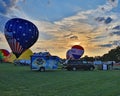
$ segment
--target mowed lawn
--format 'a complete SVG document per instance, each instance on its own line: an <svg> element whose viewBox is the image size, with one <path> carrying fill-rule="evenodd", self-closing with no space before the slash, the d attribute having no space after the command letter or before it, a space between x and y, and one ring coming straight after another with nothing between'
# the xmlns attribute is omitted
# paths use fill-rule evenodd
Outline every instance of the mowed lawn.
<svg viewBox="0 0 120 96"><path fill-rule="evenodd" d="M12 64L3 63L1 64L0 65L0 96L120 96L120 70L110 70L104 71L100 70L90 71L72 71L60 70L49 71L43 72L31 71L29 66L15 66Z"/></svg>

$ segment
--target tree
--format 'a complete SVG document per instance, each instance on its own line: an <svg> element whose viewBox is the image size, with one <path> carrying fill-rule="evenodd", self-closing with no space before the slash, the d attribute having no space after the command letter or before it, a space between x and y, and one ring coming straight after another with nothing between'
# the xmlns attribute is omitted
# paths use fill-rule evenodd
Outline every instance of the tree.
<svg viewBox="0 0 120 96"><path fill-rule="evenodd" d="M106 53L102 56L88 57L90 56L86 55L82 58L81 59L81 60L90 61L98 60L105 61L114 61L119 62L120 60L120 46L115 47L117 48L112 49L109 51L107 52L109 53Z"/></svg>
<svg viewBox="0 0 120 96"><path fill-rule="evenodd" d="M108 51L108 53L104 54L101 58L101 60L106 61L114 61L119 62L120 60L120 46L118 46L114 49L110 49L112 50Z"/></svg>
<svg viewBox="0 0 120 96"><path fill-rule="evenodd" d="M92 61L90 62L94 61L94 57L88 57L88 55L86 55L82 58L80 59L87 61Z"/></svg>

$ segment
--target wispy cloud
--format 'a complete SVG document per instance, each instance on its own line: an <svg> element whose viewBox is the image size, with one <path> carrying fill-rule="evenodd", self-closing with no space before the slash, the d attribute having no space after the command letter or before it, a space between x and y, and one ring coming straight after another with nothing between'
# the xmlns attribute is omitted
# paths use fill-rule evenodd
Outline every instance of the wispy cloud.
<svg viewBox="0 0 120 96"><path fill-rule="evenodd" d="M17 5L18 2L22 1L22 2L26 0L1 0L0 3L0 14L6 15L10 15L11 14L12 15L13 14L15 10L19 10L20 9Z"/></svg>
<svg viewBox="0 0 120 96"><path fill-rule="evenodd" d="M115 46L120 46L120 41L119 41L113 40L115 41L111 41L107 44L105 44L97 45L100 47L107 48L111 48Z"/></svg>
<svg viewBox="0 0 120 96"><path fill-rule="evenodd" d="M101 47L108 47L106 48L112 47L112 44L104 44L102 45L98 45Z"/></svg>
<svg viewBox="0 0 120 96"><path fill-rule="evenodd" d="M4 26L7 21L9 18L5 16L1 15L0 16L0 32L4 32Z"/></svg>
<svg viewBox="0 0 120 96"><path fill-rule="evenodd" d="M111 33L114 35L119 35L120 37L120 31L116 31Z"/></svg>
<svg viewBox="0 0 120 96"><path fill-rule="evenodd" d="M16 4L18 0L1 0L0 3L1 7L0 5L0 13L5 14L9 13L12 8L16 8L17 7Z"/></svg>
<svg viewBox="0 0 120 96"><path fill-rule="evenodd" d="M17 7L17 3L21 1L22 2L25 0L1 0L0 3L0 31L3 32L4 30L4 26L8 19L16 17L20 17L25 18L28 16L24 14L25 13L21 11L19 7L18 5Z"/></svg>
<svg viewBox="0 0 120 96"><path fill-rule="evenodd" d="M11 50L7 42L3 33L0 33L0 49L6 49L10 51L11 53Z"/></svg>

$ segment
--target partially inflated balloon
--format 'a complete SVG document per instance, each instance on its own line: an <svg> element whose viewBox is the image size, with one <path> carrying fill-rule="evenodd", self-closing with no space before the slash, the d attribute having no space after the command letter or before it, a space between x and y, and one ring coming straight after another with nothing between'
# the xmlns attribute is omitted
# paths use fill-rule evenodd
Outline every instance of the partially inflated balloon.
<svg viewBox="0 0 120 96"><path fill-rule="evenodd" d="M67 51L66 56L67 59L78 59L83 55L84 51L83 47L79 45L73 45L75 46L71 46L73 47Z"/></svg>
<svg viewBox="0 0 120 96"><path fill-rule="evenodd" d="M5 49L0 49L0 60L5 61L6 63L6 59L9 54L10 54L9 51L8 51Z"/></svg>
<svg viewBox="0 0 120 96"><path fill-rule="evenodd" d="M21 60L21 59L26 60L30 60L30 58L33 54L33 52L29 49L28 49L22 53L19 57L18 59Z"/></svg>
<svg viewBox="0 0 120 96"><path fill-rule="evenodd" d="M5 31L4 29L5 36L12 51L16 56L18 58L23 52L29 48L36 42L38 38L39 32L36 26L31 22L27 20L19 18L14 18L9 20L8 20L6 24L5 25Z"/></svg>
<svg viewBox="0 0 120 96"><path fill-rule="evenodd" d="M72 59L73 57L72 56L71 49L69 49L66 54L66 59Z"/></svg>
<svg viewBox="0 0 120 96"><path fill-rule="evenodd" d="M7 57L8 62L12 62L13 64L14 60L30 60L31 55L33 55L33 52L29 49L28 49L22 53L19 57L20 58L16 58L14 54L13 53L9 53L11 54Z"/></svg>
<svg viewBox="0 0 120 96"><path fill-rule="evenodd" d="M78 45L74 45L73 47L72 45L71 52L74 59L78 59L82 56L84 52L84 48L82 46Z"/></svg>
<svg viewBox="0 0 120 96"><path fill-rule="evenodd" d="M14 63L14 61L16 58L15 54L14 54L11 52L7 57L7 61L11 63Z"/></svg>

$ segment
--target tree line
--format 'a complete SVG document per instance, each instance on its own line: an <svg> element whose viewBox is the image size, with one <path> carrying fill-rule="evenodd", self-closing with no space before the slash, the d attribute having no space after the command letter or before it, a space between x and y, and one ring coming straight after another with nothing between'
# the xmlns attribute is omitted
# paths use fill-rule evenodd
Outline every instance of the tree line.
<svg viewBox="0 0 120 96"><path fill-rule="evenodd" d="M81 58L81 60L90 61L91 61L91 62L96 60L107 61L114 61L119 62L120 60L120 46L115 47L117 48L112 49L109 51L108 52L108 53L103 54L105 55L100 56L90 57L87 55L85 55L85 56Z"/></svg>

